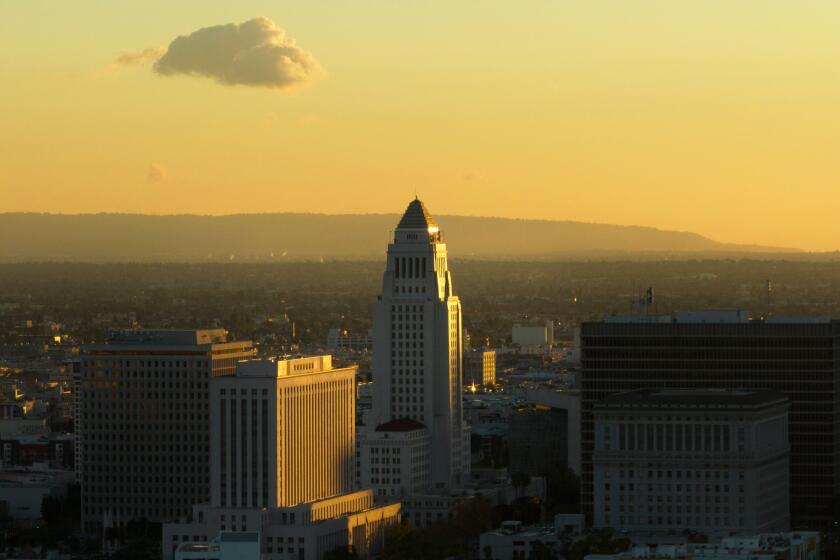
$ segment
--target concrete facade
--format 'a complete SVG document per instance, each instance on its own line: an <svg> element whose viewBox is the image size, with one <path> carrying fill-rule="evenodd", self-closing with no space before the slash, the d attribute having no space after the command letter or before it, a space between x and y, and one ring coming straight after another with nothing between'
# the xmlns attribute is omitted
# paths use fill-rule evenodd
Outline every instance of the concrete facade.
<svg viewBox="0 0 840 560"><path fill-rule="evenodd" d="M330 355L290 360L252 360L240 362L235 376L217 378L211 381L211 447L216 450L211 459L212 503L221 507L284 507L353 491L354 482L355 430L355 367L332 369Z"/></svg>
<svg viewBox="0 0 840 560"><path fill-rule="evenodd" d="M629 531L682 531L687 529L715 535L742 534L782 531L789 529L789 486L788 399L782 395L767 391L705 390L641 390L613 395L595 405L594 497L594 525Z"/></svg>
<svg viewBox="0 0 840 560"><path fill-rule="evenodd" d="M614 393L644 388L702 389L709 386L732 389L768 389L784 394L790 399L789 429L792 446L790 480L792 522L796 525L828 528L836 517L835 505L840 494L840 384L840 322L818 317L774 317L752 321L742 310L681 313L665 316L612 317L605 321L582 323L582 460L581 493L582 505L591 522L593 493L591 457L594 437L592 414L594 404Z"/></svg>
<svg viewBox="0 0 840 560"><path fill-rule="evenodd" d="M435 491L444 492L461 487L469 477L469 461L465 461L465 425L462 407L462 325L460 301L455 294L447 261L447 248L438 227L419 200L414 200L409 205L394 233L394 241L388 246L386 270L383 275L382 292L373 305L374 335L373 375L374 379L373 408L366 429L371 430L392 420L409 419L422 423L428 430L431 440L431 486Z"/></svg>
<svg viewBox="0 0 840 560"><path fill-rule="evenodd" d="M171 560L179 548L207 544L220 533L226 531L259 533L261 558L265 560L320 560L325 553L341 546L353 546L360 558L366 558L382 548L386 529L401 521L400 503L375 504L373 492L368 489L354 491L355 433L355 367L333 369L330 355L286 360L250 360L239 362L236 375L213 380L211 391L211 489L211 502L193 506L189 520L163 525L163 560Z"/></svg>
<svg viewBox="0 0 840 560"><path fill-rule="evenodd" d="M229 342L224 328L203 330L133 330L113 332L105 344L83 345L80 350L79 413L76 423L80 480L82 489L82 520L85 531L96 532L105 524L117 524L140 518L155 522L174 520L188 514L193 503L207 501L210 496L210 475L207 466L210 462L209 383L212 378L233 374L237 361L254 356L253 345L249 341Z"/></svg>

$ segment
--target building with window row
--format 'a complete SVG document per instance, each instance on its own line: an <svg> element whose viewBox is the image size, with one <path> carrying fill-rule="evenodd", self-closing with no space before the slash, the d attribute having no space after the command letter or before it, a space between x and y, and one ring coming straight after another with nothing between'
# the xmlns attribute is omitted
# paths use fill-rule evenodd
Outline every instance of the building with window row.
<svg viewBox="0 0 840 560"><path fill-rule="evenodd" d="M674 531L695 530L707 534L720 535L783 531L789 529L789 486L788 399L783 395L768 391L736 390L665 390L633 390L608 397L594 406L595 446L593 455L594 485L594 525L628 531Z"/></svg>
<svg viewBox="0 0 840 560"><path fill-rule="evenodd" d="M85 531L91 532L137 519L155 522L167 522L188 515L193 504L210 500L210 459L209 384L213 378L234 374L237 361L254 356L254 349L250 341L228 341L225 329L200 330L129 330L112 332L105 343L83 345L80 350L80 371L77 384L78 410L75 427L77 436L76 466L82 489L82 521Z"/></svg>

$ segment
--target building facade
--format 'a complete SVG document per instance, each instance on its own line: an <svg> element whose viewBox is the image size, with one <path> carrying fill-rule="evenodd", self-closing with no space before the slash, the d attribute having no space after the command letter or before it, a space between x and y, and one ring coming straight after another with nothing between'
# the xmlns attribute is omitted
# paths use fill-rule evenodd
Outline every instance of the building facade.
<svg viewBox="0 0 840 560"><path fill-rule="evenodd" d="M363 335L356 334L337 328L331 328L328 333L326 344L327 351L332 352L359 352L372 349L372 337L370 331Z"/></svg>
<svg viewBox="0 0 840 560"><path fill-rule="evenodd" d="M85 345L80 349L79 411L76 423L80 479L82 490L82 520L85 531L97 531L105 525L124 523L132 519L162 522L189 514L192 504L208 500L210 496L210 474L207 469L210 459L209 386L212 378L233 374L237 361L254 356L253 345L247 341L229 342L224 329L202 330L133 330L112 332L106 343Z"/></svg>
<svg viewBox="0 0 840 560"><path fill-rule="evenodd" d="M617 317L600 322L582 324L582 504L591 522L593 511L592 453L594 446L593 410L595 403L615 393L643 388L700 389L711 386L729 389L766 389L785 394L790 399L789 428L791 448L790 486L792 524L816 527L833 521L840 486L840 327L840 323L820 318L774 318L750 321L744 312L679 312L669 316Z"/></svg>
<svg viewBox="0 0 840 560"><path fill-rule="evenodd" d="M175 560L261 560L260 539L259 533L249 532L242 533L222 531L218 536L206 544L196 544L185 542L176 549Z"/></svg>
<svg viewBox="0 0 840 560"><path fill-rule="evenodd" d="M177 558L178 552L208 550L212 549L212 544L222 533L231 532L243 535L259 534L259 560L322 560L325 554L339 547L352 547L358 558L372 558L383 548L387 529L400 523L401 508L399 503L376 504L371 490L367 489L288 507L272 508L222 508L200 503L193 507L189 521L163 525L162 536L163 547L162 560Z"/></svg>
<svg viewBox="0 0 840 560"><path fill-rule="evenodd" d="M431 490L440 492L458 488L468 479L469 465L464 445L468 440L468 430L463 419L462 400L462 326L460 301L454 293L451 274L447 262L447 249L439 229L421 202L416 199L410 203L395 231L393 242L388 246L386 269L383 275L382 292L373 305L374 333L374 356L373 360L374 396L368 431L393 420L410 419L420 423L428 429L431 445Z"/></svg>
<svg viewBox="0 0 840 560"><path fill-rule="evenodd" d="M569 442L568 438L569 414L567 410L540 405L528 405L512 411L509 418L508 448L509 452L509 469L511 473L519 472L534 476L543 475L547 469L554 467L564 468L569 466Z"/></svg>
<svg viewBox="0 0 840 560"><path fill-rule="evenodd" d="M693 390L640 390L612 395L594 405L595 446L593 455L594 507L594 525L628 531L675 531L694 530L711 535L746 534L789 530L789 485L788 400L783 394L767 391L697 389Z"/></svg>
<svg viewBox="0 0 840 560"><path fill-rule="evenodd" d="M495 350L474 350L469 352L464 353L463 381L465 386L476 385L494 385L496 382L496 354Z"/></svg>
<svg viewBox="0 0 840 560"><path fill-rule="evenodd" d="M358 477L362 488L374 488L378 500L398 500L407 496L417 495L427 492L430 486L431 474L431 444L428 430L423 424L409 419L402 419L381 424L371 433L361 433L359 451L359 467ZM364 469L360 465L367 465Z"/></svg>
<svg viewBox="0 0 840 560"><path fill-rule="evenodd" d="M251 360L241 362L235 376L216 378L211 383L211 447L216 450L211 459L211 503L220 507L281 507L290 506L352 491L354 483L355 427L355 367L333 369L330 355L290 360Z"/></svg>
<svg viewBox="0 0 840 560"><path fill-rule="evenodd" d="M554 344L554 330L553 321L547 319L543 325L527 325L515 324L512 328L511 339L513 344L522 348L550 346Z"/></svg>
<svg viewBox="0 0 840 560"><path fill-rule="evenodd" d="M547 557L557 557L560 548L561 540L552 527L524 527L521 521L505 521L498 529L482 533L479 539L479 548L483 558L491 558L495 560L524 560L541 555Z"/></svg>
<svg viewBox="0 0 840 560"><path fill-rule="evenodd" d="M224 531L259 534L262 560L320 560L325 553L341 546L353 546L359 558L367 558L383 546L385 530L400 521L400 503L375 504L373 493L370 489L354 490L355 434L355 367L333 368L330 355L286 360L252 360L239 362L235 376L214 379L211 384L211 498L209 502L194 504L189 521L163 525L163 558L169 560L180 550L202 548Z"/></svg>

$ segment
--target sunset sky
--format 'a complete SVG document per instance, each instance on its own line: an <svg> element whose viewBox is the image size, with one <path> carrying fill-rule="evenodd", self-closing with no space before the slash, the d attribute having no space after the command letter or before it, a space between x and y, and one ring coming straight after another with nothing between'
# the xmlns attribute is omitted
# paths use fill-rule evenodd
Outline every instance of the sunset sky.
<svg viewBox="0 0 840 560"><path fill-rule="evenodd" d="M401 212L416 190L434 214L484 215L642 225L699 232L717 240L825 250L840 250L840 4L836 1L647 1L343 0L277 1L146 0L142 2L7 0L0 7L0 210L68 213L113 212L220 214L281 211L342 213ZM290 67L266 69L265 58L235 59L236 69L216 60L215 34L193 36L195 49L163 54L175 38L208 27L247 22L259 17L273 38L259 56L274 56L282 30L297 43L283 43ZM187 75L199 65L212 75Z"/></svg>

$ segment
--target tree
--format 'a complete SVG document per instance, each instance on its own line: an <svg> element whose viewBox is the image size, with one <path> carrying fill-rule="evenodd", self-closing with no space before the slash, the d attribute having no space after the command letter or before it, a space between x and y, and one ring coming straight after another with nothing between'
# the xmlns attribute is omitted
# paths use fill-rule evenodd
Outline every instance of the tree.
<svg viewBox="0 0 840 560"><path fill-rule="evenodd" d="M558 513L576 513L580 511L580 479L572 469L558 465L553 465L543 470L542 474L546 479L546 516L551 518Z"/></svg>
<svg viewBox="0 0 840 560"><path fill-rule="evenodd" d="M517 493L517 497L521 496L530 483L531 479L530 475L521 471L517 471L512 474L511 479L513 485L516 489Z"/></svg>
<svg viewBox="0 0 840 560"><path fill-rule="evenodd" d="M514 501L510 509L512 518L523 522L523 524L530 525L539 523L541 519L541 506L539 498L532 496L523 496Z"/></svg>
<svg viewBox="0 0 840 560"><path fill-rule="evenodd" d="M528 557L528 560L557 560L557 554L553 546L538 540L531 545L531 550Z"/></svg>
<svg viewBox="0 0 840 560"><path fill-rule="evenodd" d="M587 554L616 554L624 551L629 548L631 543L627 537L615 538L615 532L611 529L603 529L586 537L586 538L574 542L567 553L568 560L583 560Z"/></svg>

